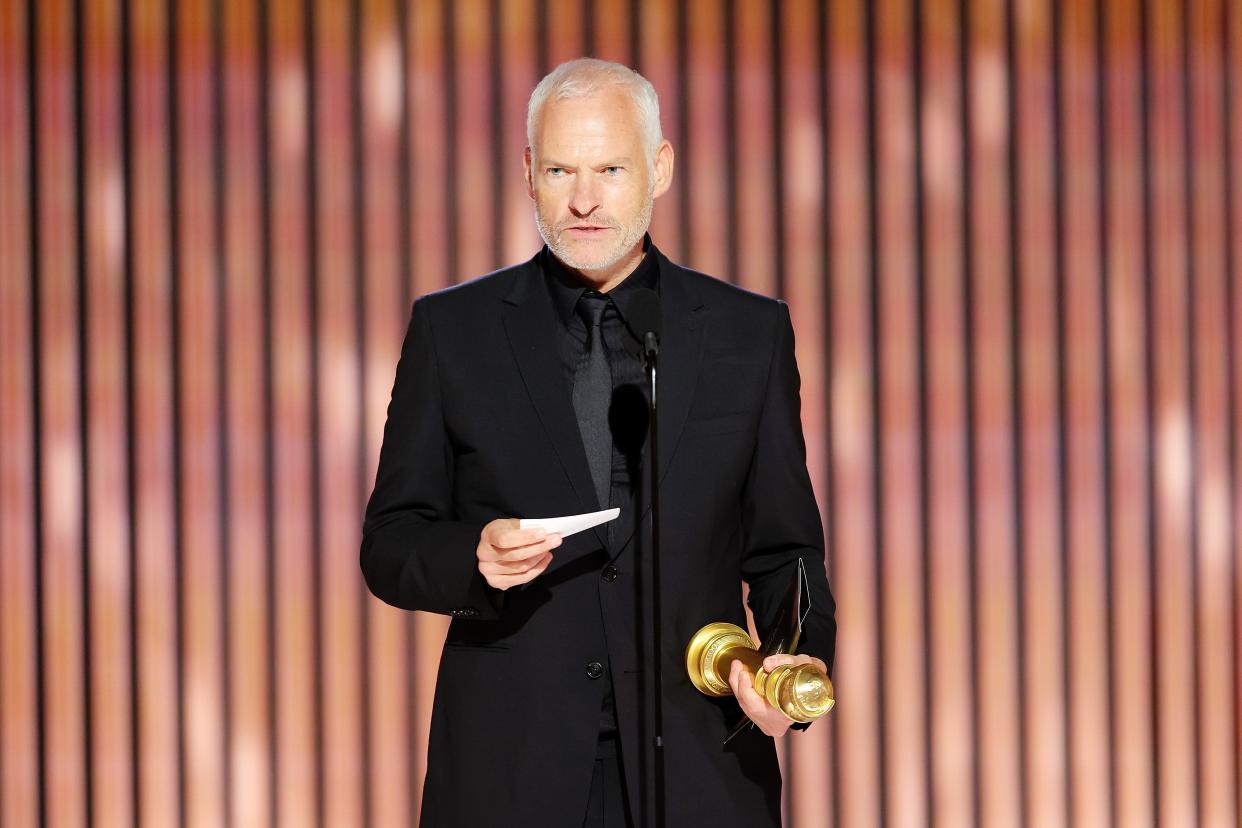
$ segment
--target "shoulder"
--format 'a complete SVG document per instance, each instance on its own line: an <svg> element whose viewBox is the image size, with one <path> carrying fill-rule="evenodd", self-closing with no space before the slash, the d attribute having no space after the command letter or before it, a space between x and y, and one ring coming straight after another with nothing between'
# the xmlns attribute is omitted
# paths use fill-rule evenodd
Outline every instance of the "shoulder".
<svg viewBox="0 0 1242 828"><path fill-rule="evenodd" d="M740 334L759 335L777 333L789 320L788 309L782 300L751 291L704 273L669 262L669 267L662 269L661 278L670 278L679 290L692 297L692 302L710 314L713 326L721 325Z"/></svg>
<svg viewBox="0 0 1242 828"><path fill-rule="evenodd" d="M425 294L416 300L414 308L416 314L420 311L431 319L460 319L493 313L502 301L516 291L527 289L532 282L541 276L536 257L521 263L505 267L451 286Z"/></svg>
<svg viewBox="0 0 1242 828"><path fill-rule="evenodd" d="M771 314L778 312L780 307L784 304L781 300L748 290L713 276L685 268L679 268L695 285L700 293L710 304L730 307L745 311Z"/></svg>

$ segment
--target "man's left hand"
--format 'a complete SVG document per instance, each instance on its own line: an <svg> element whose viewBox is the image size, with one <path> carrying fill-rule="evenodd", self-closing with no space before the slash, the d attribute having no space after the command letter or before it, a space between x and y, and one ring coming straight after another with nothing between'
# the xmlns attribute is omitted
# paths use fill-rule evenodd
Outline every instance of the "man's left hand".
<svg viewBox="0 0 1242 828"><path fill-rule="evenodd" d="M754 675L739 661L735 660L731 666L729 682L742 709L751 720L766 734L774 738L782 736L793 723L784 713L770 705L754 688ZM807 655L795 655L781 654L767 657L763 663L763 669L769 672L786 663L794 665L812 663L827 675L827 669L823 660Z"/></svg>

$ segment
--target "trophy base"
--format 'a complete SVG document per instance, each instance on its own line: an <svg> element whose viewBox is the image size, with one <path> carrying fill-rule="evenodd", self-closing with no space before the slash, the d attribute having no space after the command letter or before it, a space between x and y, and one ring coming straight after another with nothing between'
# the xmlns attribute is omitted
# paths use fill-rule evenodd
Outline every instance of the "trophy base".
<svg viewBox="0 0 1242 828"><path fill-rule="evenodd" d="M736 625L724 622L716 622L704 626L691 638L686 651L687 670L694 687L705 695L717 697L732 695L732 690L728 682L728 667L732 660L742 656L742 651L756 651L756 645L747 632ZM723 658L728 651L730 658Z"/></svg>

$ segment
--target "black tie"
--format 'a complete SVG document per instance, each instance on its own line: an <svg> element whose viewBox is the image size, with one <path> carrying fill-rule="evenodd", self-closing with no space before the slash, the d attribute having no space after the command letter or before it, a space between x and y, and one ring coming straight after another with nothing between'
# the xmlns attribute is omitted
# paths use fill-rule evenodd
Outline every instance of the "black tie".
<svg viewBox="0 0 1242 828"><path fill-rule="evenodd" d="M613 442L607 418L612 395L612 376L601 328L601 321L610 301L607 296L589 291L582 295L575 310L586 325L587 331L586 345L578 360L574 375L573 403L600 508L608 508L611 479Z"/></svg>

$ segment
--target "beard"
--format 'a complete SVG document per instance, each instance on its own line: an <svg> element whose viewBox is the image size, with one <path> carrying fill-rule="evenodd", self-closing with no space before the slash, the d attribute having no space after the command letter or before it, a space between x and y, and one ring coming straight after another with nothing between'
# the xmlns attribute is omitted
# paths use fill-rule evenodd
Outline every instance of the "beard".
<svg viewBox="0 0 1242 828"><path fill-rule="evenodd" d="M536 221L540 235L558 260L571 269L582 271L596 271L605 270L617 264L643 239L649 227L652 217L654 202L653 192L649 192L644 200L642 208L630 223L624 224L605 216L593 216L588 220L593 225L620 231L619 238L610 246L591 252L584 250L575 250L575 241L564 237L565 230L583 222L580 218L571 218L555 224L549 224L536 201Z"/></svg>

